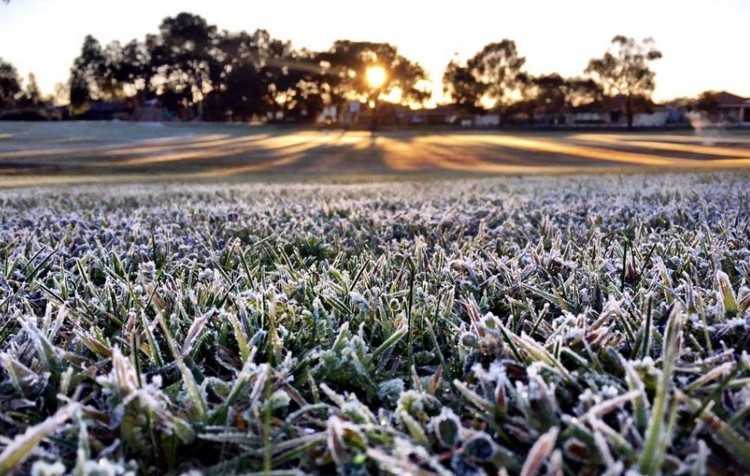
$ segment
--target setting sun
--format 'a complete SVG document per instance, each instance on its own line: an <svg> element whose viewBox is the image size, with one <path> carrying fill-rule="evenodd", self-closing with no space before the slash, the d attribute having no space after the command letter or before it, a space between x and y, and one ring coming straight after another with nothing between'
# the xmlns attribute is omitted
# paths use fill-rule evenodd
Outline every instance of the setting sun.
<svg viewBox="0 0 750 476"><path fill-rule="evenodd" d="M369 85L374 88L377 89L383 86L387 78L387 74L385 70L382 66L377 65L368 67L366 71L366 78Z"/></svg>

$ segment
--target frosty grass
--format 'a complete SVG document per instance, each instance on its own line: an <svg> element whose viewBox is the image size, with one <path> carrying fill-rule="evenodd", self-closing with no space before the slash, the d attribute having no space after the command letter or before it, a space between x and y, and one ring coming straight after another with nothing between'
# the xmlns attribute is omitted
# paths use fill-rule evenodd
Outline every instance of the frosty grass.
<svg viewBox="0 0 750 476"><path fill-rule="evenodd" d="M750 473L750 202L750 175L728 174L528 178L359 185L168 185L65 188L0 192L0 474L271 474L323 473L366 474L567 474Z"/></svg>

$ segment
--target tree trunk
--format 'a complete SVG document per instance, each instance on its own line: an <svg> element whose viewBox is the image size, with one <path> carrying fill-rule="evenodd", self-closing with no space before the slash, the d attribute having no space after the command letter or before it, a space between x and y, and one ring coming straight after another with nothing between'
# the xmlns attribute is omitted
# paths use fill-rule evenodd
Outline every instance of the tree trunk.
<svg viewBox="0 0 750 476"><path fill-rule="evenodd" d="M633 129L634 115L632 100L631 96L629 94L626 101L626 111L627 123L627 127L628 131Z"/></svg>

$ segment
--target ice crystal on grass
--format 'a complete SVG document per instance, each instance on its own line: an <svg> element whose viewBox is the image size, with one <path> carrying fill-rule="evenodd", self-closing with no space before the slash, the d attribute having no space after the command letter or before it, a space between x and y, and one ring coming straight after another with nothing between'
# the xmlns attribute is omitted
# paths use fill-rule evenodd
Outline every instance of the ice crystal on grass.
<svg viewBox="0 0 750 476"><path fill-rule="evenodd" d="M339 185L181 184L0 191L0 472L47 474L290 474L295 473L527 474L748 473L750 448L750 237L745 213L749 175L743 174L507 178L489 180Z"/></svg>

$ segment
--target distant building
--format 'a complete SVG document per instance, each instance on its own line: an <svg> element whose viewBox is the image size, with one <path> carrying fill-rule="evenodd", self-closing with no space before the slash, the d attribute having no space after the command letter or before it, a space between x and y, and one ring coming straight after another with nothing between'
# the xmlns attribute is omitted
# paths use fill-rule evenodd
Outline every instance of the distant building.
<svg viewBox="0 0 750 476"><path fill-rule="evenodd" d="M158 122L173 121L177 118L165 108L164 108L159 99L146 100L141 106L136 106L130 116L130 120L137 122Z"/></svg>
<svg viewBox="0 0 750 476"><path fill-rule="evenodd" d="M563 123L568 126L592 126L603 125L610 121L611 115L603 110L603 108L598 104L592 103L570 108L563 114L564 119Z"/></svg>
<svg viewBox="0 0 750 476"><path fill-rule="evenodd" d="M750 126L750 98L746 98L726 92L717 93L717 107L719 111L718 121L721 122L746 126Z"/></svg>
<svg viewBox="0 0 750 476"><path fill-rule="evenodd" d="M339 119L339 113L337 105L329 105L325 106L319 115L316 122L320 125L330 126L338 123Z"/></svg>
<svg viewBox="0 0 750 476"><path fill-rule="evenodd" d="M564 115L566 126L582 126L593 127L597 126L608 127L627 127L627 98L621 94L617 96L604 98L601 103L596 102L569 109ZM675 115L669 108L649 102L637 105L636 111L633 115L633 126L638 128L663 127L669 122L670 118L674 119Z"/></svg>
<svg viewBox="0 0 750 476"><path fill-rule="evenodd" d="M667 124L670 114L668 108L660 106L656 106L649 112L639 112L634 115L633 126L642 128L647 127L663 127Z"/></svg>
<svg viewBox="0 0 750 476"><path fill-rule="evenodd" d="M481 115L477 115L474 120L474 127L481 128L488 128L499 127L502 121L500 112L494 111L489 111L488 113Z"/></svg>
<svg viewBox="0 0 750 476"><path fill-rule="evenodd" d="M412 110L405 107L396 112L399 124L412 125L425 125L434 126L447 125L455 123L458 117L454 105L441 105L434 108L426 109L418 109Z"/></svg>
<svg viewBox="0 0 750 476"><path fill-rule="evenodd" d="M120 101L95 101L89 105L87 110L82 114L76 117L77 119L92 120L96 121L101 120L113 120L117 119L122 120L127 120L129 117L129 112L124 102Z"/></svg>

